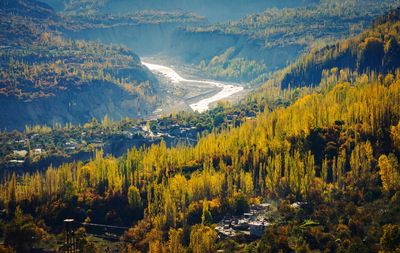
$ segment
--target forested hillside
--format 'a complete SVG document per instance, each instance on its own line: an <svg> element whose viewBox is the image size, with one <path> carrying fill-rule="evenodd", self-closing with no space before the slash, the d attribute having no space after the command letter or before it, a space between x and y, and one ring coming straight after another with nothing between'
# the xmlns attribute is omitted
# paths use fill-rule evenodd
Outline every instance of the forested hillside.
<svg viewBox="0 0 400 253"><path fill-rule="evenodd" d="M3 1L1 6L0 65L0 102L1 106L0 119L0 128L23 129L25 125L40 124L52 125L57 122L62 124L72 122L76 124L89 121L92 117L101 118L108 114L112 119L121 119L127 116L134 117L145 115L153 111L158 102L156 96L157 81L147 69L141 65L139 58L127 48L66 39L56 30L65 30L64 20L55 14L48 6L32 1L20 1Z"/></svg>
<svg viewBox="0 0 400 253"><path fill-rule="evenodd" d="M73 39L98 40L104 43L124 44L143 56L162 54L184 63L196 65L198 72L209 78L238 82L247 82L257 85L268 79L272 73L285 67L296 60L299 56L313 48L317 48L352 35L356 35L371 25L374 19L400 4L399 0L367 1L342 0L336 1L245 1L191 1L144 1L138 0L130 1L121 0L117 1L63 1L62 16L70 20L80 20L74 24L75 29L66 33ZM207 23L207 18L215 14L224 20L222 23ZM231 15L244 14L224 19L224 11ZM154 8L159 11L147 11ZM48 0L49 4L55 3Z"/></svg>
<svg viewBox="0 0 400 253"><path fill-rule="evenodd" d="M255 14L249 15L240 20L200 27L188 27L177 32L176 39L173 48L178 54L183 56L186 61L198 64L201 69L212 77L233 80L251 81L259 83L266 79L272 72L282 68L294 61L303 53L315 47L319 47L347 37L351 35L356 35L371 25L375 18L398 6L399 1L395 0L375 1L371 0L363 1L342 0L338 1L324 0L310 7L304 7L277 9L269 9Z"/></svg>
<svg viewBox="0 0 400 253"><path fill-rule="evenodd" d="M309 54L303 57L297 62L285 70L283 78L281 82L282 88L303 86L308 85L318 85L323 77L328 73L325 71L333 68L346 69L347 73L355 71L359 73L363 73L367 71L372 71L385 74L390 73L397 69L400 65L400 49L399 45L400 37L399 31L400 23L400 8L390 12L388 16L376 19L372 28L353 38L316 50Z"/></svg>
<svg viewBox="0 0 400 253"><path fill-rule="evenodd" d="M90 163L76 162L19 177L12 173L4 179L0 187L0 202L8 222L3 228L6 244L21 251L34 245L55 240L51 234L59 231L65 218L72 218L81 223L96 223L133 226L120 238L123 252L215 252L220 249L229 252L395 252L400 251L400 170L399 166L400 150L400 70L393 67L391 72L378 68L373 72L365 67L364 72L347 74L339 69L329 70L318 88L285 90L286 97L300 97L292 104L275 108L265 103L266 110L254 119L249 119L237 127L231 126L200 137L196 146L181 145L168 149L164 143L146 148L131 149L122 157L104 156L100 150ZM228 237L218 236L216 224L229 217L249 212L250 207L262 203L272 204L267 215L268 224L261 238L257 239L243 235ZM397 19L391 14L373 29L382 36L389 30L397 30ZM79 237L80 248L102 251L84 237ZM367 51L364 56L371 57L375 51ZM33 239L24 241L26 235ZM82 227L79 234L85 231Z"/></svg>
<svg viewBox="0 0 400 253"><path fill-rule="evenodd" d="M303 97L292 106L261 115L254 121L249 121L239 128L227 130L202 138L196 147L182 147L167 149L164 144L143 150L130 150L126 156L120 159L109 157L103 158L100 152L92 162L86 164L78 163L64 165L58 168L49 168L46 172L27 175L17 180L15 175L6 180L1 189L3 204L11 215L16 205L52 226L59 226L64 218L73 217L83 222L86 218L99 223L122 224L144 218L138 225L127 233L126 237L136 249L166 247L172 243L193 248L204 247L207 240L211 249L216 249L216 235L207 225L216 222L220 213L243 212L250 203L272 198L287 198L293 201L307 201L310 206L304 213L292 216L290 209L281 212L284 223L277 223L269 228L268 237L254 246L261 250L267 248L283 248L288 251L302 248L315 250L328 248L345 250L360 244L376 251L386 246L380 239L384 234L383 225L399 223L398 210L399 169L398 165L399 117L400 81L397 77L385 83L367 76L360 76L353 85L341 83L325 94L314 94ZM193 234L204 231L202 240L193 242L183 235L180 228ZM296 231L307 220L312 220L316 226ZM206 223L202 217L208 205L210 218ZM285 238L270 240L278 230ZM109 206L106 210L98 209L99 204ZM301 241L300 245L290 243L295 238ZM337 242L337 238L348 241L343 245ZM377 212L377 208L386 210L386 214ZM349 208L340 211L340 205ZM178 239L170 237L178 233ZM98 210L94 212L84 211L89 209Z"/></svg>

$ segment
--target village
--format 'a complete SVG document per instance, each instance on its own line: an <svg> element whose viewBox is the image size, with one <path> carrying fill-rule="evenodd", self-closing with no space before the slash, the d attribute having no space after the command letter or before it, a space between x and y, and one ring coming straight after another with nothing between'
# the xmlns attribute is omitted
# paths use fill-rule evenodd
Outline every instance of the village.
<svg viewBox="0 0 400 253"><path fill-rule="evenodd" d="M2 145L0 151L1 170L6 171L34 171L43 169L51 165L56 166L65 162L71 162L75 160L89 160L95 151L101 149L105 155L121 156L129 149L133 147L139 148L144 146L147 147L164 141L168 147L180 144L187 145L196 145L198 136L209 130L213 121L219 120L218 124L227 126L236 124L241 115L232 113L225 115L220 119L217 117L206 120L198 119L190 122L182 120L172 119L167 117L158 119L137 121L128 119L120 122L100 122L94 121L86 124L83 126L58 128L39 127L25 130L24 132L0 132L0 137ZM245 120L251 119L255 115L251 114L252 117L246 115Z"/></svg>
<svg viewBox="0 0 400 253"><path fill-rule="evenodd" d="M2 152L0 154L5 166L14 167L21 167L53 156L57 156L66 158L75 156L81 153L92 153L96 150L103 149L106 154L111 154L117 156L121 155L128 149L134 147L148 146L155 143L160 143L163 139L168 146L183 143L191 145L196 143L199 132L195 127L190 127L180 126L175 124L168 127L152 130L145 121L139 125L111 132L105 131L94 132L83 129L77 133L71 132L66 136L58 136L57 131L51 134L56 135L60 141L58 142L48 141L50 133L44 133L26 134L24 138L12 141L3 142ZM120 144L121 148L116 147Z"/></svg>
<svg viewBox="0 0 400 253"><path fill-rule="evenodd" d="M224 238L228 237L232 238L241 235L254 238L258 238L262 236L265 228L271 224L266 212L270 210L271 204L267 203L263 203L261 204L254 204L250 206L250 211L240 216L228 216L223 218L217 225L215 229L219 234L220 238Z"/></svg>
<svg viewBox="0 0 400 253"><path fill-rule="evenodd" d="M241 215L234 216L230 215L224 217L217 225L215 229L218 233L220 239L231 238L233 239L238 238L243 238L247 241L253 241L262 237L267 227L279 221L279 213L275 205L271 203L261 203L259 204L254 204L250 205L249 211ZM308 203L305 202L295 202L289 205L290 209L295 211Z"/></svg>

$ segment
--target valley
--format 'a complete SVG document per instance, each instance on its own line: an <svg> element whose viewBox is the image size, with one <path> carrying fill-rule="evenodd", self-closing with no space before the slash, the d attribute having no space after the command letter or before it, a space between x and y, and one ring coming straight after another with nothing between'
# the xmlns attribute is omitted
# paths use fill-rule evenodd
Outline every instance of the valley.
<svg viewBox="0 0 400 253"><path fill-rule="evenodd" d="M183 94L183 102L187 108L188 105L193 111L202 113L208 110L212 104L221 100L227 99L233 95L243 91L242 85L229 83L231 84L207 80L185 79L176 72L172 68L160 65L144 62L143 63L144 65L156 74L158 74L167 79L169 85L173 85L175 89L181 89ZM167 93L171 93L170 92L167 87ZM172 106L178 108L175 104Z"/></svg>
<svg viewBox="0 0 400 253"><path fill-rule="evenodd" d="M109 253L329 253L399 253L400 247L400 0L235 0L0 0L0 253Z"/></svg>

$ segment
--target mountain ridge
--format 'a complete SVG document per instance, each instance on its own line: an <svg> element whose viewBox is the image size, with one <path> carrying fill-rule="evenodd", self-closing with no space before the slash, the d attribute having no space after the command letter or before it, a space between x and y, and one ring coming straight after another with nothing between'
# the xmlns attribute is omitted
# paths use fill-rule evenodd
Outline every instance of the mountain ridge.
<svg viewBox="0 0 400 253"><path fill-rule="evenodd" d="M96 43L67 39L58 31L66 29L63 19L45 4L39 4L35 1L18 0L17 2L5 1L1 11L5 14L1 18L2 35L0 41L2 47L0 53L1 62L0 67L0 100L9 101L7 108L11 105L18 107L20 113L26 113L21 117L9 110L2 110L0 114L2 119L0 128L14 128L23 129L25 125L21 119L26 118L26 125L35 123L53 125L56 121L61 120L61 124L72 122L76 124L85 123L93 117L100 119L107 115L112 119L119 120L125 117L142 117L152 112L157 106L157 81L150 71L141 64L139 57L127 48ZM88 111L71 110L69 104L82 92L93 84L100 89L89 89L92 100L82 99L80 106ZM96 96L97 92L105 94L116 94L111 96L111 100L106 97ZM59 110L45 109L52 106L50 100ZM102 101L107 101L108 106L100 106ZM31 9L39 10L32 13ZM15 12L16 5L19 11ZM35 112L30 108L35 107Z"/></svg>

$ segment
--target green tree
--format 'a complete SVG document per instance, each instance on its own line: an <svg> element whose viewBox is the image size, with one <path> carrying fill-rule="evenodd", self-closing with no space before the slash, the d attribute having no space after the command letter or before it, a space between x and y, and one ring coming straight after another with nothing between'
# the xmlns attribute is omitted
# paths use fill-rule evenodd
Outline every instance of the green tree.
<svg viewBox="0 0 400 253"><path fill-rule="evenodd" d="M239 215L244 213L248 211L249 209L249 204L245 195L243 194L239 194L234 197L234 209L235 213Z"/></svg>
<svg viewBox="0 0 400 253"><path fill-rule="evenodd" d="M218 113L218 114L214 116L213 121L214 128L215 127L219 127L223 122L224 124L225 118L225 117L222 113Z"/></svg>
<svg viewBox="0 0 400 253"><path fill-rule="evenodd" d="M208 202L205 198L205 200L203 200L203 204L202 217L202 224L205 225L211 225L212 223L212 215L210 211L209 210L208 206Z"/></svg>
<svg viewBox="0 0 400 253"><path fill-rule="evenodd" d="M9 246L16 250L17 253L21 252L22 253L28 252L32 249L34 245L42 240L47 234L44 229L40 228L33 222L33 218L28 215L24 215L22 211L19 206L16 209L14 219L10 223L5 226L4 231L4 242L6 246Z"/></svg>
<svg viewBox="0 0 400 253"><path fill-rule="evenodd" d="M383 252L387 253L392 252L400 252L400 225L395 225L389 224L384 226L383 230L383 234L380 240L380 244L383 251Z"/></svg>
<svg viewBox="0 0 400 253"><path fill-rule="evenodd" d="M361 44L361 51L359 57L359 70L360 72L368 70L379 71L381 67L382 63L382 60L384 56L384 46L381 40L373 37L371 37L366 39L365 38L365 42Z"/></svg>
<svg viewBox="0 0 400 253"><path fill-rule="evenodd" d="M129 206L133 209L138 209L142 208L142 203L140 193L138 188L132 185L128 189L128 200Z"/></svg>

